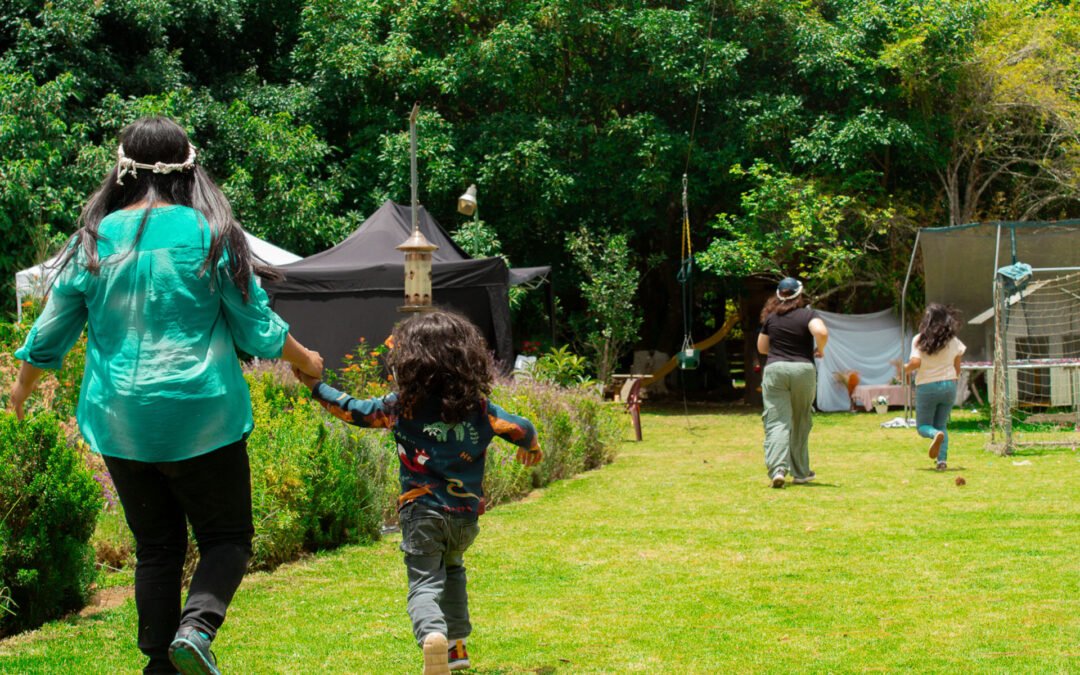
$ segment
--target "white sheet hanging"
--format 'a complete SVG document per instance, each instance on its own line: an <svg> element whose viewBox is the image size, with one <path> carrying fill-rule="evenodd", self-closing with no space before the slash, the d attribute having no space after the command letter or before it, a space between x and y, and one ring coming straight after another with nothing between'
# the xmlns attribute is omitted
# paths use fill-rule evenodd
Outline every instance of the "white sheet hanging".
<svg viewBox="0 0 1080 675"><path fill-rule="evenodd" d="M889 384L896 375L896 369L892 361L904 358L904 344L910 341L910 334L906 341L898 318L892 308L875 313L856 315L841 314L815 310L825 323L829 331L829 338L823 359L816 360L818 369L817 408L823 411L845 411L851 408L846 386L837 381L834 373L853 370L859 372L860 384Z"/></svg>

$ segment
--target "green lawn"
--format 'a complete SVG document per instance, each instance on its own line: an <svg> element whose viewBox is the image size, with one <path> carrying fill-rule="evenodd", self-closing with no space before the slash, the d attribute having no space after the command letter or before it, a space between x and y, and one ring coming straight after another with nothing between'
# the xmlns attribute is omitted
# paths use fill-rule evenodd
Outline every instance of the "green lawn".
<svg viewBox="0 0 1080 675"><path fill-rule="evenodd" d="M819 415L810 446L817 484L769 490L762 460L760 418L739 408L646 413L643 423L646 442L624 444L616 464L554 486L521 503L502 507L483 517L481 535L468 560L475 629L469 648L477 673L668 672L672 673L921 671L926 672L1080 672L1080 453L1068 449L1001 458L984 452L985 436L975 431L953 435L947 474L935 473L914 430L882 430L874 413ZM246 579L214 648L228 673L419 673L420 660L404 609L405 577L394 535L376 546L347 548ZM0 672L135 672L143 663L135 647L135 613L130 599L119 608L0 642Z"/></svg>

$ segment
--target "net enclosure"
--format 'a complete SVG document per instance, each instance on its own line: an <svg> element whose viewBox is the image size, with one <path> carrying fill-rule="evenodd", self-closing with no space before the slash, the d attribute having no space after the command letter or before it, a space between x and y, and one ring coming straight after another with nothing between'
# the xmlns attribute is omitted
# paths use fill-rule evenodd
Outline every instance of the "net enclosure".
<svg viewBox="0 0 1080 675"><path fill-rule="evenodd" d="M1080 279L1080 220L1048 222L993 222L919 230L915 250L922 255L926 302L946 303L960 309L964 322L958 337L967 345L963 368L971 375L985 374L991 405L991 435L988 447L1004 454L1029 444L1080 446Z"/></svg>

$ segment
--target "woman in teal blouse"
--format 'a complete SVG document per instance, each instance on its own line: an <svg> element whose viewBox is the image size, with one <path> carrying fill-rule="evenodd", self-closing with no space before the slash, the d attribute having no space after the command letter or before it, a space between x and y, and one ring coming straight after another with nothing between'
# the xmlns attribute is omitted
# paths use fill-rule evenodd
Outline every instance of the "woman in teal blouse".
<svg viewBox="0 0 1080 675"><path fill-rule="evenodd" d="M245 441L254 426L249 393L241 372L237 349L261 358L282 358L313 377L322 376L322 358L290 337L288 325L269 308L266 294L255 282L256 273L269 272L257 266L225 196L195 161L195 152L182 128L166 118L142 118L122 131L117 163L79 216L80 227L66 253L45 308L16 355L23 361L10 401L18 416L43 370L60 368L64 356L88 325L87 358L76 417L86 442L105 459L136 540L135 592L139 619L139 648L151 659L143 672L217 673L209 648L247 566L252 536L250 476ZM181 611L181 577L187 545L187 520L191 523L201 556Z"/></svg>

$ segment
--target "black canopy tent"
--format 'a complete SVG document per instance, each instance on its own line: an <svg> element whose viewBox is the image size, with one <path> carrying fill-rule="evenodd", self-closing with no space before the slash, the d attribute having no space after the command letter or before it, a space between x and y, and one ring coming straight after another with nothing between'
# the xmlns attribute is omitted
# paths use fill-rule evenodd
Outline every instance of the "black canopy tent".
<svg viewBox="0 0 1080 675"><path fill-rule="evenodd" d="M404 255L396 249L412 231L411 208L387 201L344 241L327 250L291 264L276 268L285 276L280 282L263 282L276 312L289 322L291 332L303 344L321 353L328 367L340 367L344 356L355 349L361 336L370 346L380 345L391 332L394 324L407 316L397 310L404 302ZM510 270L501 258L472 259L459 247L421 205L417 222L426 239L439 247L433 254L433 304L459 312L472 320L485 337L502 369L509 370L513 360L508 293L509 285L534 282L550 274L550 267Z"/></svg>

